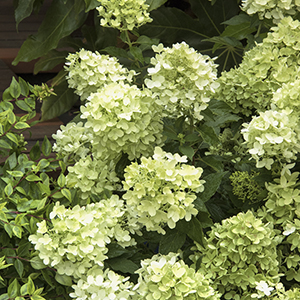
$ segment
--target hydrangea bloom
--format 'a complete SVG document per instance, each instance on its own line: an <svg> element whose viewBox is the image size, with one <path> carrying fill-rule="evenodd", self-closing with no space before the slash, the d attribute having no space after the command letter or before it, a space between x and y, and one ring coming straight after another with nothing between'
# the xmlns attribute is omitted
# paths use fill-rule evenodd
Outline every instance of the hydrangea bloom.
<svg viewBox="0 0 300 300"><path fill-rule="evenodd" d="M130 278L125 278L109 269L103 270L97 266L89 269L86 275L82 276L75 285L71 285L75 292L70 293L70 297L80 300L94 299L109 300L113 299L116 300L126 300L133 299L131 296L136 294L132 290L132 284L127 280Z"/></svg>
<svg viewBox="0 0 300 300"><path fill-rule="evenodd" d="M93 135L92 131L86 128L82 122L77 123L71 122L66 125L67 126L61 125L59 131L58 129L57 133L52 135L52 136L56 141L53 146L53 151L58 152L65 162L71 157L76 161L87 156L90 151L90 144L93 139Z"/></svg>
<svg viewBox="0 0 300 300"><path fill-rule="evenodd" d="M149 5L145 3L145 0L98 0L101 5L97 9L101 18L100 25L106 27L110 27L115 28L121 31L132 30L152 21L147 10Z"/></svg>
<svg viewBox="0 0 300 300"><path fill-rule="evenodd" d="M81 97L81 100L85 100L91 93L95 93L105 85L114 82L118 82L122 81L127 82L131 82L134 75L136 75L135 71L131 70L131 71L121 66L116 58L106 55L102 55L97 52L93 52L83 49L76 53L70 53L68 56L65 68L68 72L67 76L69 87L75 89L75 93Z"/></svg>
<svg viewBox="0 0 300 300"><path fill-rule="evenodd" d="M188 159L184 156L182 157L177 154L173 155L165 152L160 148L156 146L153 158L141 157L141 164L133 163L125 169L123 186L126 191L123 197L126 201L126 208L129 221L129 228L139 228L138 224L145 226L148 231L157 231L163 234L165 233L163 227L167 224L170 228L174 228L177 221L183 219L190 220L192 216L198 213L193 204L196 197L195 193L200 192L204 190L203 181L199 179L203 171L202 168L198 168L185 164Z"/></svg>
<svg viewBox="0 0 300 300"><path fill-rule="evenodd" d="M274 23L277 23L286 16L293 15L300 11L300 4L299 0L242 0L242 5L241 7L243 11L247 12L247 14L252 15L258 13L259 18L262 19L266 18L269 19L273 19Z"/></svg>
<svg viewBox="0 0 300 300"><path fill-rule="evenodd" d="M251 115L255 110L260 111L264 111L270 109L274 92L278 90L284 83L293 82L298 77L299 69L299 60L298 56L300 47L300 22L289 17L286 17L277 26L272 28L273 32L268 33L268 37L264 39L262 43L245 53L242 63L236 68L234 68L227 72L223 72L217 81L220 83L220 88L216 92L215 98L222 100L232 107L236 113L242 113L246 115Z"/></svg>
<svg viewBox="0 0 300 300"><path fill-rule="evenodd" d="M145 79L146 86L152 90L157 97L157 103L165 107L168 116L177 117L183 115L192 115L195 119L200 120L203 118L200 113L207 107L210 99L209 95L213 93L215 89L219 85L215 82L217 75L217 66L209 56L198 53L184 42L175 44L170 48L164 48L162 44L152 47L156 54L155 58L151 58L151 63L154 67L148 69L149 78Z"/></svg>
<svg viewBox="0 0 300 300"><path fill-rule="evenodd" d="M74 166L68 166L68 173L66 177L66 183L68 187L73 187L78 188L81 192L81 198L86 199L92 194L99 194L105 190L115 190L119 189L120 185L118 185L119 179L115 172L115 161L113 160L108 161L98 160L94 158L92 160L91 156L87 156L86 158L82 158L75 163Z"/></svg>
<svg viewBox="0 0 300 300"><path fill-rule="evenodd" d="M141 90L134 86L122 83L112 83L105 86L100 92L91 94L88 98L88 101L85 106L81 106L82 118L87 120L85 127L94 131L93 148L93 154L97 157L103 157L119 155L122 151L128 154L130 160L138 157L142 154L147 156L153 153L153 145L161 145L163 141L162 130L163 132L163 126L161 118L161 108L155 104L150 91L146 89Z"/></svg>
<svg viewBox="0 0 300 300"><path fill-rule="evenodd" d="M256 167L259 168L265 167L270 170L275 158L283 162L289 162L292 160L296 159L296 155L300 150L300 128L298 128L298 117L292 114L290 110L277 111L273 110L269 110L262 113L258 116L253 117L251 123L243 123L244 128L242 132L248 148L249 152L256 161Z"/></svg>
<svg viewBox="0 0 300 300"><path fill-rule="evenodd" d="M279 265L277 252L276 248L280 240L276 237L276 233L271 224L272 223L264 224L261 219L255 217L250 210L246 213L242 213L222 221L222 224L215 223L208 235L207 244L203 247L196 243L197 248L200 253L196 253L192 259L196 263L198 258L202 258L202 263L200 268L215 282L219 291L225 295L225 299L250 299L249 296L256 287L256 282L264 281L273 283L279 281Z"/></svg>
<svg viewBox="0 0 300 300"><path fill-rule="evenodd" d="M50 218L52 222L53 228L48 228L45 220L38 224L39 229L36 234L30 236L29 239L34 245L45 265L48 265L57 269L58 274L72 276L76 279L81 278L93 265L103 266L103 261L107 258L106 254L108 250L106 245L110 243L112 239L115 240L124 247L134 244L127 230L122 227L124 211L124 203L117 196L113 196L109 199L105 200L82 207L76 206L71 209L67 209L58 203L54 206L53 210L50 214Z"/></svg>
<svg viewBox="0 0 300 300"><path fill-rule="evenodd" d="M187 265L181 260L178 259L178 254L170 253L167 255L155 255L150 259L141 260L141 268L135 272L139 274L137 293L141 296L137 299L143 298L148 300L171 299L202 300L206 299L213 300L220 299L220 295L211 287L211 282L205 278L202 272L195 272L195 270Z"/></svg>

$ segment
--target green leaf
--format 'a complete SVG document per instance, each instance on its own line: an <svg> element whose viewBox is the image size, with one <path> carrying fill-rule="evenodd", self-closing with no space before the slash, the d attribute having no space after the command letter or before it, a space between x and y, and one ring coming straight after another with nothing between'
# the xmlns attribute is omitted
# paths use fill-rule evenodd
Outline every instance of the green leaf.
<svg viewBox="0 0 300 300"><path fill-rule="evenodd" d="M9 88L10 93L13 98L16 99L20 96L21 92L21 88L19 84L15 78L14 76L12 79L12 81Z"/></svg>
<svg viewBox="0 0 300 300"><path fill-rule="evenodd" d="M36 256L34 257L30 260L31 267L32 266L34 269L39 270L46 268L46 266L41 259L37 256Z"/></svg>
<svg viewBox="0 0 300 300"><path fill-rule="evenodd" d="M17 159L15 151L12 155L10 155L6 162L7 163L9 164L9 168L12 169L14 169L17 165Z"/></svg>
<svg viewBox="0 0 300 300"><path fill-rule="evenodd" d="M30 128L30 125L25 122L17 122L14 126L15 129L20 130L18 129L23 129Z"/></svg>
<svg viewBox="0 0 300 300"><path fill-rule="evenodd" d="M107 245L108 251L108 253L106 254L108 257L109 258L113 258L118 257L128 252L129 251L118 244L116 243L111 243Z"/></svg>
<svg viewBox="0 0 300 300"><path fill-rule="evenodd" d="M57 0L52 2L40 27L37 34L29 36L22 46L17 56L13 62L13 65L17 65L21 61L27 62L47 54L51 50L56 48L60 39L71 34L71 33L82 25L86 17L84 10L85 6L83 0Z"/></svg>
<svg viewBox="0 0 300 300"><path fill-rule="evenodd" d="M15 12L14 12L16 24L17 30L18 28L18 26L21 21L31 15L33 9L33 5L35 1L36 0L29 0L23 1L21 0L17 2L18 4L16 8L15 7Z"/></svg>
<svg viewBox="0 0 300 300"><path fill-rule="evenodd" d="M62 189L61 192L63 196L67 198L71 203L72 201L72 197L71 192L67 189Z"/></svg>
<svg viewBox="0 0 300 300"><path fill-rule="evenodd" d="M43 180L38 176L34 174L29 174L31 175L26 176L26 180L30 182L41 181Z"/></svg>
<svg viewBox="0 0 300 300"><path fill-rule="evenodd" d="M31 278L32 277L28 277L27 288L28 294L31 295L34 293L35 289L34 283L33 282Z"/></svg>
<svg viewBox="0 0 300 300"><path fill-rule="evenodd" d="M23 230L20 226L12 226L12 230L15 236L21 239L22 238L22 234Z"/></svg>
<svg viewBox="0 0 300 300"><path fill-rule="evenodd" d="M10 183L5 187L4 191L5 193L8 197L11 196L13 192L13 188L11 184Z"/></svg>
<svg viewBox="0 0 300 300"><path fill-rule="evenodd" d="M43 101L41 109L42 113L42 116L41 121L44 121L52 119L61 115L71 109L76 102L78 101L79 97L74 94L73 90L72 90L68 88L68 84L65 79L63 82L61 82L58 86L54 87L54 93L57 95L52 95L44 100Z"/></svg>
<svg viewBox="0 0 300 300"><path fill-rule="evenodd" d="M0 295L0 300L9 300L10 298L7 293Z"/></svg>
<svg viewBox="0 0 300 300"><path fill-rule="evenodd" d="M191 146L185 145L181 145L183 146L179 146L179 149L182 154L187 156L190 160L192 160L194 155L194 150Z"/></svg>
<svg viewBox="0 0 300 300"><path fill-rule="evenodd" d="M20 284L19 284L17 279L15 278L11 284L9 286L7 290L9 298L16 298L14 297L18 296L20 289Z"/></svg>
<svg viewBox="0 0 300 300"><path fill-rule="evenodd" d="M219 139L215 132L213 128L205 125L206 124L204 124L199 127L199 132L204 142L210 145L215 145L219 143Z"/></svg>
<svg viewBox="0 0 300 300"><path fill-rule="evenodd" d="M101 51L104 51L108 53L109 55L119 57L128 58L130 57L127 51L121 48L112 46L110 46L105 48Z"/></svg>
<svg viewBox="0 0 300 300"><path fill-rule="evenodd" d="M163 4L167 2L167 0L146 0L146 4L150 5L149 6L147 10L149 12L158 8L163 5Z"/></svg>
<svg viewBox="0 0 300 300"><path fill-rule="evenodd" d="M47 136L45 136L42 144L41 148L43 155L47 157L48 156L51 154L52 149L52 145L48 139Z"/></svg>
<svg viewBox="0 0 300 300"><path fill-rule="evenodd" d="M27 95L28 97L29 91L29 84L21 77L19 77L19 83L21 90L21 94L26 97Z"/></svg>
<svg viewBox="0 0 300 300"><path fill-rule="evenodd" d="M66 275L61 275L57 273L56 272L55 279L56 281L61 284L67 286L72 286L73 283L71 277L70 277Z"/></svg>
<svg viewBox="0 0 300 300"><path fill-rule="evenodd" d="M12 133L13 132L8 132L6 135L6 137L16 144L17 146L19 142L17 137L16 134Z"/></svg>
<svg viewBox="0 0 300 300"><path fill-rule="evenodd" d="M46 300L46 299L39 295L33 295L29 298L32 300Z"/></svg>
<svg viewBox="0 0 300 300"><path fill-rule="evenodd" d="M18 107L23 110L29 112L32 110L29 105L26 104L25 101L21 100L18 100L15 102Z"/></svg>
<svg viewBox="0 0 300 300"><path fill-rule="evenodd" d="M96 7L100 6L100 4L98 0L84 0L86 5L85 13L86 12L87 12L91 10L96 8Z"/></svg>
<svg viewBox="0 0 300 300"><path fill-rule="evenodd" d="M135 263L128 259L123 257L117 257L115 258L114 258L106 260L106 261L111 268L112 269L115 271L120 271L124 273L128 273L133 274L139 267Z"/></svg>
<svg viewBox="0 0 300 300"><path fill-rule="evenodd" d="M63 173L61 173L58 178L57 181L58 186L62 188L63 187L65 186L66 179Z"/></svg>
<svg viewBox="0 0 300 300"><path fill-rule="evenodd" d="M203 245L204 238L203 231L200 221L195 217L194 217L189 221L184 220L184 219L177 222L176 229L177 229L182 232L187 234L193 241L197 242L202 245Z"/></svg>
<svg viewBox="0 0 300 300"><path fill-rule="evenodd" d="M12 149L12 146L4 140L2 139L0 139L0 148L8 149Z"/></svg>
<svg viewBox="0 0 300 300"><path fill-rule="evenodd" d="M39 141L37 141L35 145L34 145L30 151L29 155L31 160L34 161L39 159L41 154L39 143Z"/></svg>
<svg viewBox="0 0 300 300"><path fill-rule="evenodd" d="M51 70L56 66L65 62L65 60L66 56L70 53L67 51L63 51L51 50L51 51L47 53L48 54L44 56L35 64L34 69L34 74L36 74L42 71L47 71Z"/></svg>
<svg viewBox="0 0 300 300"><path fill-rule="evenodd" d="M204 185L204 191L201 193L199 193L197 198L194 202L194 203L197 207L197 201L201 201L205 203L206 202L215 194L219 187L221 183L223 178L228 172L226 171L227 172L214 173L210 174L203 178L206 181Z"/></svg>
<svg viewBox="0 0 300 300"><path fill-rule="evenodd" d="M144 62L144 56L143 58L142 50L140 48L136 47L131 47L130 50L130 52L135 59L142 63Z"/></svg>
<svg viewBox="0 0 300 300"><path fill-rule="evenodd" d="M184 245L186 238L186 234L182 232L175 229L171 230L168 230L164 236L161 240L159 244L159 252L162 254L166 255L170 252L174 252L175 253Z"/></svg>
<svg viewBox="0 0 300 300"><path fill-rule="evenodd" d="M12 226L9 224L5 223L4 226L5 231L6 231L10 238L12 238L12 232L13 234L12 230Z"/></svg>
<svg viewBox="0 0 300 300"><path fill-rule="evenodd" d="M23 277L24 267L22 262L18 259L17 258L14 262L14 266L16 270L21 278Z"/></svg>

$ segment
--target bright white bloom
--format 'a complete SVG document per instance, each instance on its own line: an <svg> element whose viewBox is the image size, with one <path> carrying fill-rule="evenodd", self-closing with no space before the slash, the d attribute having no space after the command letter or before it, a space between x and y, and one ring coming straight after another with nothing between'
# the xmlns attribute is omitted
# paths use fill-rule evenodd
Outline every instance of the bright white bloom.
<svg viewBox="0 0 300 300"><path fill-rule="evenodd" d="M75 53L70 53L66 59L67 60L65 68L68 72L67 76L69 87L75 89L75 93L81 97L81 100L86 100L89 95L98 91L105 85L114 82L131 82L136 73L132 70L130 71L119 64L117 58L106 55L102 55L97 52L93 52L83 49Z"/></svg>
<svg viewBox="0 0 300 300"><path fill-rule="evenodd" d="M256 289L263 292L266 296L270 296L271 295L271 291L274 290L274 287L269 287L267 283L264 281L259 281L261 282L256 282Z"/></svg>
<svg viewBox="0 0 300 300"><path fill-rule="evenodd" d="M287 230L283 231L283 235L287 236L295 232L296 228L293 226L288 226L290 227L285 229Z"/></svg>
<svg viewBox="0 0 300 300"><path fill-rule="evenodd" d="M141 260L141 268L135 272L139 274L138 284L136 290L139 297L138 299L157 300L162 299L175 299L175 294L177 300L185 299L186 300L205 300L203 299L215 300L220 299L220 295L211 287L212 283L207 279L205 277L203 273L197 272L192 268L185 264L182 260L178 259L178 254L170 253L167 255L155 255L150 259Z"/></svg>
<svg viewBox="0 0 300 300"><path fill-rule="evenodd" d="M200 192L204 190L204 180L199 180L203 171L201 167L197 168L193 166L182 163L186 161L186 156L181 157L177 154L173 155L165 152L160 148L156 146L153 158L141 157L141 164L133 163L126 168L124 176L125 178L123 185L126 192L123 197L126 201L126 211L127 209L129 227L134 231L144 226L149 231L157 231L163 234L165 233L163 227L167 224L170 228L174 228L177 222L182 219L191 220L192 216L197 214L198 212L193 203L196 198L196 192Z"/></svg>
<svg viewBox="0 0 300 300"><path fill-rule="evenodd" d="M70 297L75 298L78 300L98 299L101 300L128 300L133 298L131 296L135 294L132 290L132 284L127 280L130 278L126 278L108 269L104 271L96 266L88 270L87 274L82 276L75 285L71 285L75 292L70 293Z"/></svg>
<svg viewBox="0 0 300 300"><path fill-rule="evenodd" d="M256 167L260 168L265 167L270 170L275 158L276 159L283 162L289 162L296 159L296 155L300 150L300 130L298 117L292 114L290 109L281 111L269 110L262 113L258 116L253 117L251 122L247 124L245 123L242 125L245 127L242 131L244 138L249 149L249 152L256 161Z"/></svg>
<svg viewBox="0 0 300 300"><path fill-rule="evenodd" d="M100 26L116 28L121 31L132 30L152 21L147 10L149 6L144 0L97 0L100 2L101 6L97 8L99 15L101 18Z"/></svg>
<svg viewBox="0 0 300 300"><path fill-rule="evenodd" d="M35 250L39 251L39 256L45 265L48 265L57 269L58 274L71 276L78 280L81 276L86 273L88 269L95 265L102 267L108 250L106 246L113 240L125 247L136 243L131 238L128 231L123 227L124 222L124 202L116 196L113 196L109 199L105 199L95 204L91 204L82 207L76 206L71 209L67 209L62 205L57 202L50 214L53 228L45 231L45 221L40 224L36 234L30 236L29 239L35 246Z"/></svg>
<svg viewBox="0 0 300 300"><path fill-rule="evenodd" d="M242 10L246 12L251 15L258 13L259 18L262 19L266 18L269 19L273 19L273 23L277 23L282 19L287 16L291 15L295 15L300 9L300 0L242 0Z"/></svg>
<svg viewBox="0 0 300 300"><path fill-rule="evenodd" d="M219 85L215 82L217 75L217 66L209 56L200 54L184 42L172 45L172 48L164 48L162 44L152 47L154 51L158 53L155 58L151 58L151 63L153 67L148 69L149 78L145 79L145 83L148 88L152 90L157 97L157 103L163 106L166 110L166 115L176 117L184 115L191 115L197 120L202 120L201 111L207 107L210 100L210 96Z"/></svg>

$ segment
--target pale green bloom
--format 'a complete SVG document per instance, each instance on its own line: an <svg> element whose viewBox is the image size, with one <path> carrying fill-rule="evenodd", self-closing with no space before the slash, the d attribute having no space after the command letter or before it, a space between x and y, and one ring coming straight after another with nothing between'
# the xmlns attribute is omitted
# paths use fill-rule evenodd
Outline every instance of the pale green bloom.
<svg viewBox="0 0 300 300"><path fill-rule="evenodd" d="M256 161L256 167L259 168L265 167L269 170L276 159L284 163L289 162L296 159L296 155L300 150L300 129L297 115L291 114L291 110L286 109L281 111L271 110L263 112L258 116L253 117L250 123L244 123L243 126L245 127L242 131L249 152Z"/></svg>
<svg viewBox="0 0 300 300"><path fill-rule="evenodd" d="M150 259L141 260L141 268L135 272L139 274L139 277L136 291L139 296L137 299L157 300L166 299L174 299L178 300L182 299L191 300L205 300L203 299L215 300L220 299L220 295L212 288L210 280L206 279L204 274L201 272L197 272L192 268L185 264L182 260L178 259L178 254L170 253L167 255L155 255Z"/></svg>
<svg viewBox="0 0 300 300"><path fill-rule="evenodd" d="M192 259L195 263L201 258L201 265L200 267L207 276L212 279L217 286L217 289L224 295L225 299L235 299L248 300L253 291L256 287L256 282L264 281L274 283L279 282L279 264L277 250L277 246L281 239L276 236L276 232L273 228L271 223L264 224L261 219L255 217L250 210L246 213L242 213L227 219L223 220L221 224L215 223L208 235L205 246L205 248L196 243L196 249L200 252L196 252Z"/></svg>
<svg viewBox="0 0 300 300"><path fill-rule="evenodd" d="M102 267L108 250L106 246L113 240L125 247L136 243L131 237L128 230L122 226L125 212L124 207L124 202L116 196L113 196L109 199L105 199L95 204L93 203L82 207L76 206L71 209L67 209L62 205L57 202L50 214L50 218L52 223L52 227L45 231L45 221L42 221L36 233L28 238L33 244L44 264L53 267L57 269L58 274L70 276L78 279L87 273L88 269L95 265Z"/></svg>
<svg viewBox="0 0 300 300"><path fill-rule="evenodd" d="M168 47L164 48L162 44L152 47L155 53L159 53L155 57L151 58L151 63L153 67L148 69L149 78L145 79L146 86L153 91L157 98L156 102L161 105L166 109L166 115L174 117L185 115L192 115L197 121L202 119L201 111L207 107L211 96L219 85L215 82L217 75L217 66L209 56L200 54L194 49L190 47L184 42L175 44L170 48Z"/></svg>
<svg viewBox="0 0 300 300"><path fill-rule="evenodd" d="M110 27L115 28L121 31L132 30L152 21L147 10L149 5L145 3L145 0L99 0L101 7L100 5L97 9L101 18L100 25L106 27Z"/></svg>
<svg viewBox="0 0 300 300"><path fill-rule="evenodd" d="M111 270L107 269L104 271L99 266L95 266L88 270L87 273L80 278L75 285L71 285L75 292L70 293L70 297L75 298L78 300L91 299L112 300L110 299L119 300L128 300L133 298L131 296L135 295L135 292L132 291L133 284L128 281L129 278L125 278Z"/></svg>
<svg viewBox="0 0 300 300"><path fill-rule="evenodd" d="M242 0L242 5L241 7L243 11L247 12L247 14L252 15L257 13L260 19L265 19L263 18L272 19L274 23L277 23L286 16L293 15L300 11L300 0Z"/></svg>
<svg viewBox="0 0 300 300"><path fill-rule="evenodd" d="M264 111L271 108L273 93L279 89L285 83L291 82L295 81L299 73L299 58L298 58L300 47L300 22L289 17L282 19L278 26L272 28L263 42L245 53L242 63L236 68L234 68L227 72L223 72L221 76L217 80L221 87L216 91L215 98L222 100L232 107L236 113L241 113L248 116L258 111Z"/></svg>
<svg viewBox="0 0 300 300"><path fill-rule="evenodd" d="M86 100L89 95L98 91L107 84L114 82L132 82L133 76L136 75L135 71L126 69L118 62L117 58L106 55L102 55L97 52L93 52L83 49L75 53L70 53L66 59L67 60L65 68L68 72L67 76L69 87L75 89L75 93L81 97L81 100Z"/></svg>
<svg viewBox="0 0 300 300"><path fill-rule="evenodd" d="M182 157L177 154L173 155L165 152L160 148L156 146L153 158L142 157L140 165L135 162L128 166L125 170L123 186L126 192L123 197L126 201L126 206L129 228L135 231L144 226L149 231L157 231L163 234L165 233L163 227L167 225L171 228L174 228L177 222L182 219L191 220L192 216L197 214L198 212L193 203L196 198L196 193L204 190L203 181L199 179L203 171L200 167L198 168L185 164L187 160L185 156Z"/></svg>

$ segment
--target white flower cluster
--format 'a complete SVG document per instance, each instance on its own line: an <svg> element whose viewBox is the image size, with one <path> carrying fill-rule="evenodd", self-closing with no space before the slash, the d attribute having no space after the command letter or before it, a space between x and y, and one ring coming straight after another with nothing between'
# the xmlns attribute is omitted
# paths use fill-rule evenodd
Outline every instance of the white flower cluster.
<svg viewBox="0 0 300 300"><path fill-rule="evenodd" d="M209 95L213 94L218 85L215 81L217 77L217 66L209 56L200 54L184 42L172 45L172 48L164 48L162 44L152 47L156 54L155 58L151 58L151 64L155 67L147 69L150 76L150 78L145 79L145 83L148 88L152 90L157 97L157 103L165 107L166 111L166 115L176 117L184 115L192 116L197 120L202 120L201 111L207 107L210 99Z"/></svg>
<svg viewBox="0 0 300 300"><path fill-rule="evenodd" d="M53 228L48 228L45 220L37 224L39 227L36 234L30 236L29 239L39 253L39 257L42 259L44 264L56 268L58 274L63 275L71 276L75 279L80 279L93 265L103 266L103 261L107 258L106 254L108 250L106 246L113 240L117 241L120 245L125 247L135 244L128 231L122 227L123 222L122 219L125 212L124 207L124 202L114 195L109 199L105 199L95 204L91 204L82 207L76 206L71 209L66 209L64 205L56 203L50 215Z"/></svg>
<svg viewBox="0 0 300 300"><path fill-rule="evenodd" d="M168 225L171 229L175 227L176 222L182 219L191 220L192 216L197 214L198 212L193 203L196 198L196 193L204 190L203 184L205 181L199 179L203 171L201 167L197 168L183 163L188 162L185 156L181 157L177 153L174 155L165 152L160 148L156 146L153 158L141 157L141 163L131 163L125 170L123 186L126 191L123 197L126 201L126 209L128 216L128 227L133 231L145 226L148 231L156 231L165 235L164 225Z"/></svg>
<svg viewBox="0 0 300 300"><path fill-rule="evenodd" d="M151 93L148 89L141 90L135 86L122 83L111 83L102 88L100 92L91 94L88 98L88 101L85 106L81 106L82 119L88 119L84 126L93 132L94 136L92 144L93 152L96 157L102 157L115 156L122 152L127 153L131 160L142 155L148 155L154 152L152 145L161 145L163 141L162 133L163 127L161 116L161 109L154 101Z"/></svg>
<svg viewBox="0 0 300 300"><path fill-rule="evenodd" d="M97 52L93 52L83 49L76 53L70 53L66 59L67 60L65 68L68 72L67 76L69 87L75 89L75 93L81 97L81 100L86 100L89 95L98 91L105 85L114 82L132 82L133 76L136 75L135 71L127 69L121 66L116 58L106 55L102 55Z"/></svg>
<svg viewBox="0 0 300 300"><path fill-rule="evenodd" d="M121 31L132 30L152 21L147 10L149 6L144 0L98 0L101 5L97 9L101 18L100 25L106 27L110 27L115 28Z"/></svg>
<svg viewBox="0 0 300 300"><path fill-rule="evenodd" d="M243 136L246 142L249 152L256 161L256 167L260 168L264 167L270 170L275 159L284 163L296 159L296 155L300 150L300 129L298 125L298 116L291 114L291 110L287 109L282 111L270 110L263 112L258 116L254 116L251 122L242 124L246 128L242 129Z"/></svg>
<svg viewBox="0 0 300 300"><path fill-rule="evenodd" d="M242 0L242 7L241 5L242 10L246 12L247 14L252 15L257 13L260 19L265 19L263 18L272 19L274 23L277 23L286 16L293 15L300 11L300 0Z"/></svg>
<svg viewBox="0 0 300 300"><path fill-rule="evenodd" d="M211 283L201 272L197 272L192 268L185 264L182 260L178 259L178 254L170 253L167 255L155 255L150 259L141 260L141 268L135 272L139 274L137 294L139 294L139 299L155 300L162 299L174 299L179 300L183 299L188 300L215 300L220 299L220 294L216 293L214 289L211 287Z"/></svg>
<svg viewBox="0 0 300 300"><path fill-rule="evenodd" d="M78 300L99 299L104 300L126 300L133 299L131 296L136 294L132 290L133 283L132 285L128 280L130 278L126 278L108 269L104 271L99 267L95 266L89 270L86 275L82 276L75 285L71 285L75 292L70 293L70 297L75 298Z"/></svg>
<svg viewBox="0 0 300 300"><path fill-rule="evenodd" d="M227 72L223 72L217 81L221 84L219 88L216 92L215 98L222 100L232 107L236 113L241 113L248 116L254 113L270 109L274 92L283 86L284 83L293 82L298 78L300 64L298 58L300 46L300 22L289 17L282 19L278 26L272 28L272 32L270 32L263 42L245 53L242 63L236 68L234 68Z"/></svg>
<svg viewBox="0 0 300 300"><path fill-rule="evenodd" d="M117 183L120 181L116 174L115 169L115 161L113 160L108 161L98 160L94 157L89 156L79 159L74 165L68 167L68 173L66 177L66 183L69 188L74 187L79 189L81 198L84 200L88 198L92 194L98 195L105 190L118 190L121 186Z"/></svg>

